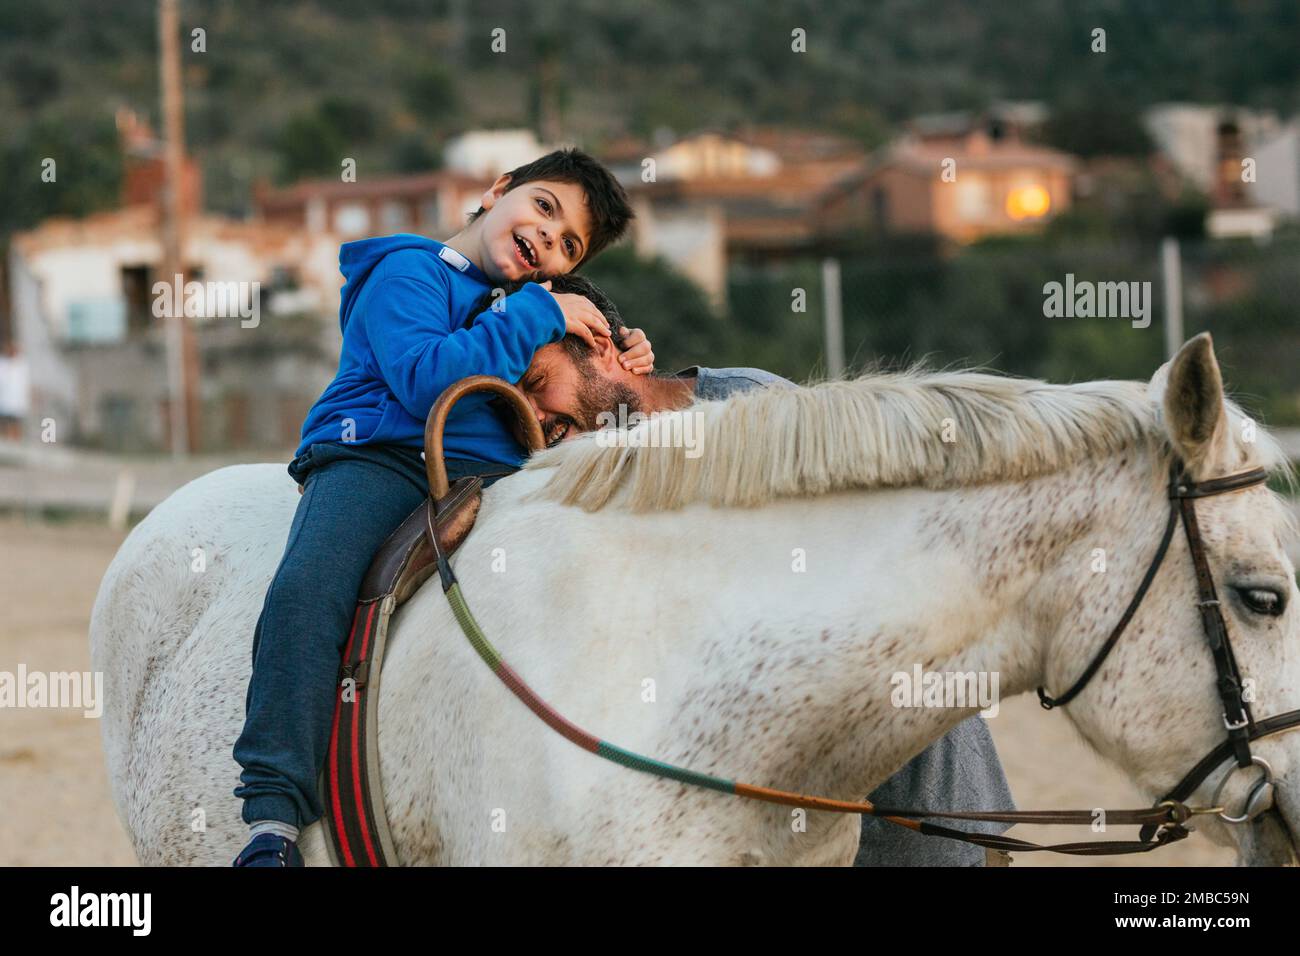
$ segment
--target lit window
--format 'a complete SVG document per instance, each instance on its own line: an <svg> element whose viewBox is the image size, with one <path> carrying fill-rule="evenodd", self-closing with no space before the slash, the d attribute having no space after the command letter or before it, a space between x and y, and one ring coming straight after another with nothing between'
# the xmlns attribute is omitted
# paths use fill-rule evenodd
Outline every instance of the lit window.
<svg viewBox="0 0 1300 956"><path fill-rule="evenodd" d="M1006 212L1014 221L1041 217L1049 211L1051 203L1049 193L1043 186L1036 184L1028 184L1015 187L1009 191L1006 202Z"/></svg>

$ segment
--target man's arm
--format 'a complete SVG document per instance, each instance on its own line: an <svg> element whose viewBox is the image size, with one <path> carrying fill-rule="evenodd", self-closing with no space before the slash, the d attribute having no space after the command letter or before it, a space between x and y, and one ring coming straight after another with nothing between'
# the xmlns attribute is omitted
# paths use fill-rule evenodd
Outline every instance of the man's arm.
<svg viewBox="0 0 1300 956"><path fill-rule="evenodd" d="M696 399L701 400L712 400L723 399L734 393L758 387L781 386L794 386L793 382L761 369L741 367L715 369L696 366L684 372L694 372L696 380Z"/></svg>

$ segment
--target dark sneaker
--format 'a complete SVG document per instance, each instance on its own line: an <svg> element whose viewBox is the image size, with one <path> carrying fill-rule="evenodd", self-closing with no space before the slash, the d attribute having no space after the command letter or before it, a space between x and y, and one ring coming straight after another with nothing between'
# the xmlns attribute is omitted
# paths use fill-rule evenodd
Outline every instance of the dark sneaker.
<svg viewBox="0 0 1300 956"><path fill-rule="evenodd" d="M238 867L304 867L304 861L295 843L287 838L271 833L263 833L252 839L236 858L231 866Z"/></svg>

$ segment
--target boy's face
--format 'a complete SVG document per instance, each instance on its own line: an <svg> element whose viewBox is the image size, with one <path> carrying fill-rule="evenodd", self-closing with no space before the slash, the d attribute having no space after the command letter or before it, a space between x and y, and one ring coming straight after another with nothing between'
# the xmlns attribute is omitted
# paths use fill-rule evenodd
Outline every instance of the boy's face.
<svg viewBox="0 0 1300 956"><path fill-rule="evenodd" d="M480 235L481 260L484 271L495 280L539 280L570 272L581 261L587 250L590 236L590 220L583 190L576 184L538 180L529 182L506 192L509 177L503 174L483 196L480 202L484 210Z"/></svg>

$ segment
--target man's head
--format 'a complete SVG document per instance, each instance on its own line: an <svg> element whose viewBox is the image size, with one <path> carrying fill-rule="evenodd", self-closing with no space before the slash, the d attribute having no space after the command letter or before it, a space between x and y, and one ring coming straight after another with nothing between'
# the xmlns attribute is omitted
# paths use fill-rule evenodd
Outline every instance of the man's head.
<svg viewBox="0 0 1300 956"><path fill-rule="evenodd" d="M575 149L558 150L500 176L481 197L481 208L472 214L466 232L474 232L476 247L470 255L494 281L539 280L567 274L622 236L633 214L623 188L605 167L585 153Z"/></svg>
<svg viewBox="0 0 1300 956"><path fill-rule="evenodd" d="M555 444L567 437L602 427L597 417L603 412L617 413L620 405L626 406L628 415L635 411L647 411L644 390L651 377L637 375L624 368L619 360L627 329L614 303L590 279L577 275L560 275L551 280L551 291L581 295L588 298L609 323L611 336L596 335L594 349L578 336L567 334L560 341L539 348L519 384L535 410L548 445ZM475 314L475 318L499 300L496 292L485 295ZM524 282L512 282L504 284L503 291L508 295L517 290Z"/></svg>

